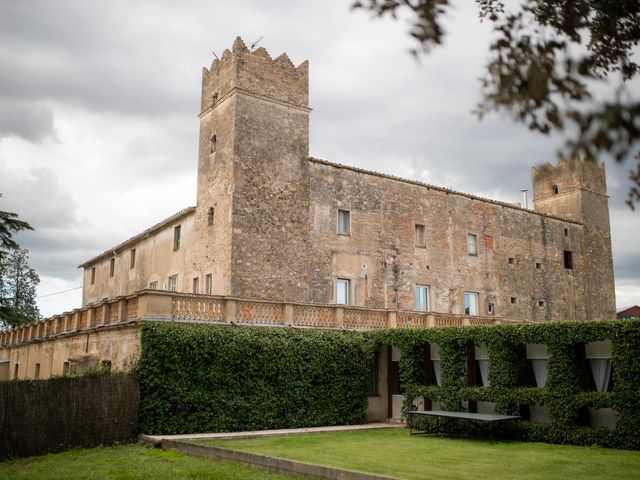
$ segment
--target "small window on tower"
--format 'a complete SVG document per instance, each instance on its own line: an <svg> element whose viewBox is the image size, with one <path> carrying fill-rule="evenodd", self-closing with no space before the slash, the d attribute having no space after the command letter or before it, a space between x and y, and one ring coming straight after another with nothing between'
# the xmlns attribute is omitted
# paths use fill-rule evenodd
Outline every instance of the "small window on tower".
<svg viewBox="0 0 640 480"><path fill-rule="evenodd" d="M208 226L212 226L214 221L214 209L215 208L211 207L208 212L207 221Z"/></svg>
<svg viewBox="0 0 640 480"><path fill-rule="evenodd" d="M114 277L115 267L115 258L111 258L110 263L110 277Z"/></svg>
<svg viewBox="0 0 640 480"><path fill-rule="evenodd" d="M565 249L564 254L564 268L567 269L572 269L572 252Z"/></svg>
<svg viewBox="0 0 640 480"><path fill-rule="evenodd" d="M90 280L91 285L94 285L95 281L95 267L92 267L91 272L91 282Z"/></svg>
<svg viewBox="0 0 640 480"><path fill-rule="evenodd" d="M474 256L478 254L477 243L477 236L474 234L468 234L467 237L467 249L468 255L474 255Z"/></svg>
<svg viewBox="0 0 640 480"><path fill-rule="evenodd" d="M135 268L136 256L136 249L131 249L130 254L130 267L131 269Z"/></svg>
<svg viewBox="0 0 640 480"><path fill-rule="evenodd" d="M346 236L350 235L350 211L346 210L338 209L338 218L337 233L340 235L346 235Z"/></svg>
<svg viewBox="0 0 640 480"><path fill-rule="evenodd" d="M553 194L557 194L559 193L559 189L557 185L552 186Z"/></svg>
<svg viewBox="0 0 640 480"><path fill-rule="evenodd" d="M216 152L217 137L214 133L210 138L210 153L212 154Z"/></svg>
<svg viewBox="0 0 640 480"><path fill-rule="evenodd" d="M425 225L419 224L415 224L414 239L414 243L415 247L424 248L426 247L426 229Z"/></svg>

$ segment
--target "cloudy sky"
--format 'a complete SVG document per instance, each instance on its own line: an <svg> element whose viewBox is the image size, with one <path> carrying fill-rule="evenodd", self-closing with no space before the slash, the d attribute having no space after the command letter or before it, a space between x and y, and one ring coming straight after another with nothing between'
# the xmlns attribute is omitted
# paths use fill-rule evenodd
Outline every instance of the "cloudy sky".
<svg viewBox="0 0 640 480"><path fill-rule="evenodd" d="M310 60L310 154L319 158L414 179L508 202L520 202L520 188L530 188L530 166L554 160L561 139L538 136L496 114L480 122L470 113L479 99L479 78L488 56L489 25L478 22L472 2L461 0L448 18L446 46L417 61L407 51L413 47L406 21L378 20L363 12L350 12L350 0L194 1L0 0L0 194L0 210L17 212L37 230L17 236L21 244L30 250L31 262L41 276L39 306L45 317L81 306L81 272L77 265L186 206L195 205L198 119L201 71L240 34L248 45L262 37L261 43L274 57L285 51L295 64ZM606 164L610 201L617 302L619 307L640 303L640 212L633 213L624 204L631 165Z"/></svg>

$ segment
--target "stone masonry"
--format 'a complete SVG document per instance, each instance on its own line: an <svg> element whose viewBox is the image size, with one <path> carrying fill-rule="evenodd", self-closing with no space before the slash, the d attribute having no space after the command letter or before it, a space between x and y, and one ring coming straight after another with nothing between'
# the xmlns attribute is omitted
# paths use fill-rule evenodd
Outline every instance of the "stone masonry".
<svg viewBox="0 0 640 480"><path fill-rule="evenodd" d="M465 292L478 300L477 314L532 321L616 318L608 207L604 167L593 160L577 158L533 169L534 210L309 157L308 62L295 67L284 53L274 60L263 47L251 52L239 37L209 69L203 69L198 167L197 204L84 263L83 306L148 288L173 289L182 292L326 304L340 302L339 288L348 289L347 303L365 307L410 310L416 308L416 287L426 287L428 311L465 314ZM339 215L348 219L348 231L338 232Z"/></svg>

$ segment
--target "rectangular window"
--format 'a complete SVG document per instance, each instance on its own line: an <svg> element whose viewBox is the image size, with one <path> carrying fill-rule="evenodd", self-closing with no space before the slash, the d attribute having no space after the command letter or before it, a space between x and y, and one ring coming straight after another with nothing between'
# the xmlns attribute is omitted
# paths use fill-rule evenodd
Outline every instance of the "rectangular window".
<svg viewBox="0 0 640 480"><path fill-rule="evenodd" d="M91 272L91 278L90 282L92 286L93 285L95 284L95 274L96 270L95 267L92 267Z"/></svg>
<svg viewBox="0 0 640 480"><path fill-rule="evenodd" d="M173 275L168 278L168 290L171 291L176 291L177 289L177 283L178 277L177 275Z"/></svg>
<svg viewBox="0 0 640 480"><path fill-rule="evenodd" d="M131 269L135 268L136 254L136 250L135 248L130 250L130 267Z"/></svg>
<svg viewBox="0 0 640 480"><path fill-rule="evenodd" d="M211 207L208 212L207 218L207 222L208 226L212 226L214 222L214 215L215 211L213 207Z"/></svg>
<svg viewBox="0 0 640 480"><path fill-rule="evenodd" d="M416 285L415 290L415 311L423 311L425 312L429 310L428 300L429 288L428 286Z"/></svg>
<svg viewBox="0 0 640 480"><path fill-rule="evenodd" d="M14 367L14 379L18 379L19 365L19 363L16 363Z"/></svg>
<svg viewBox="0 0 640 480"><path fill-rule="evenodd" d="M115 267L115 258L112 258L110 261L110 277L114 277Z"/></svg>
<svg viewBox="0 0 640 480"><path fill-rule="evenodd" d="M154 290L156 290L158 287L158 282L156 281L152 281L154 282L150 282L149 287L149 289Z"/></svg>
<svg viewBox="0 0 640 480"><path fill-rule="evenodd" d="M414 243L415 247L424 248L426 247L426 229L425 225L419 224L415 224L414 237Z"/></svg>
<svg viewBox="0 0 640 480"><path fill-rule="evenodd" d="M40 367L41 367L40 363L36 363L35 365L34 378L35 380L39 380L40 376Z"/></svg>
<svg viewBox="0 0 640 480"><path fill-rule="evenodd" d="M337 233L341 235L350 235L350 211L338 209L338 218Z"/></svg>
<svg viewBox="0 0 640 480"><path fill-rule="evenodd" d="M564 268L567 269L572 269L572 252L565 249L564 254Z"/></svg>
<svg viewBox="0 0 640 480"><path fill-rule="evenodd" d="M194 277L193 280L192 287L193 285L192 292L192 293L197 294L199 293L199 277Z"/></svg>
<svg viewBox="0 0 640 480"><path fill-rule="evenodd" d="M350 303L350 279L336 279L336 304L349 305Z"/></svg>
<svg viewBox="0 0 640 480"><path fill-rule="evenodd" d="M465 314L470 315L478 315L479 307L478 309L479 301L479 297L478 293L470 292L464 292L464 302Z"/></svg>
<svg viewBox="0 0 640 480"><path fill-rule="evenodd" d="M180 246L181 236L181 225L177 225L179 226L174 227L174 235L173 250L179 250Z"/></svg>
<svg viewBox="0 0 640 480"><path fill-rule="evenodd" d="M474 234L468 234L467 237L467 249L468 255L476 255L478 254L477 245L477 236Z"/></svg>
<svg viewBox="0 0 640 480"><path fill-rule="evenodd" d="M207 274L205 278L205 292L207 295L211 295L212 293L212 274Z"/></svg>
<svg viewBox="0 0 640 480"><path fill-rule="evenodd" d="M70 371L70 364L68 361L64 361L66 362L63 362L63 374L68 374Z"/></svg>

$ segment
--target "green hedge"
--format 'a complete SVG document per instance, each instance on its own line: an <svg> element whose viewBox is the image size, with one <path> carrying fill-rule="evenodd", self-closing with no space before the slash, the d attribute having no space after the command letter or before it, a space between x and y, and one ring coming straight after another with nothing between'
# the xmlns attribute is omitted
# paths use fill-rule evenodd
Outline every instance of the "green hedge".
<svg viewBox="0 0 640 480"><path fill-rule="evenodd" d="M506 434L524 440L604 446L634 449L640 448L640 321L572 322L431 329L393 329L376 331L373 335L378 345L395 345L401 349L400 380L405 396L405 410L410 409L419 397L440 401L444 410L460 410L462 401L467 400L496 402L496 412L507 414L518 413L521 405L547 405L550 411L553 423L543 424L522 420ZM584 392L580 381L580 371L584 358L583 344L606 339L612 340L612 371L614 386L613 392ZM522 352L526 343L542 343L547 345L550 357L546 388L528 388L519 386L518 378L523 358ZM466 386L465 366L467 349L470 344L486 344L489 356L489 387ZM421 364L422 353L428 342L438 343L441 351L441 386L424 386ZM611 408L617 412L616 429L592 428L579 425L579 412L582 407ZM425 419L424 429L434 429L434 424ZM464 428L452 422L452 430Z"/></svg>
<svg viewBox="0 0 640 480"><path fill-rule="evenodd" d="M166 434L250 430L364 423L366 417L369 369L373 360L374 344L372 338L356 332L297 330L285 328L237 327L151 322L142 326L142 350L137 372L141 388L140 427L143 432L151 434Z"/></svg>

